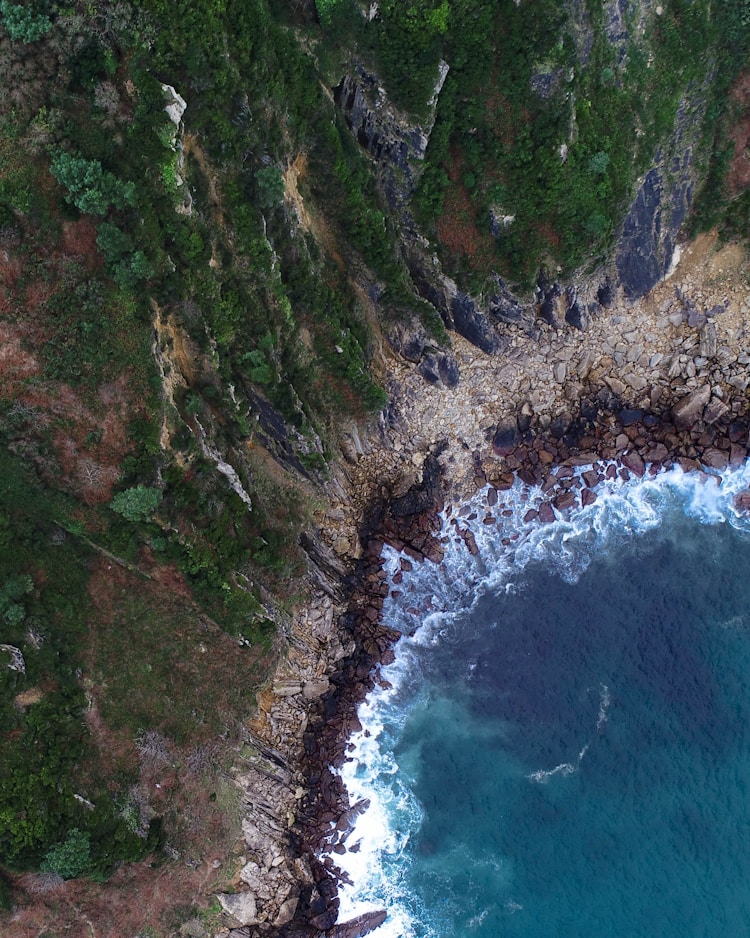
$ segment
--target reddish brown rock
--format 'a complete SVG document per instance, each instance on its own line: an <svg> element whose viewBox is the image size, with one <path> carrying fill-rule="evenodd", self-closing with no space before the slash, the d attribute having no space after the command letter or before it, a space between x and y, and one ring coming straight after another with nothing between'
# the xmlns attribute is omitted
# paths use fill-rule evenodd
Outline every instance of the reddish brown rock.
<svg viewBox="0 0 750 938"><path fill-rule="evenodd" d="M598 484L600 480L600 475L593 469L583 472L582 477L587 486L591 488Z"/></svg>
<svg viewBox="0 0 750 938"><path fill-rule="evenodd" d="M714 447L709 447L704 452L702 456L702 461L705 466L719 470L725 469L729 462L729 457L726 453Z"/></svg>
<svg viewBox="0 0 750 938"><path fill-rule="evenodd" d="M639 478L643 477L645 470L645 465L643 460L639 453L632 451L624 454L621 459L624 466Z"/></svg>
<svg viewBox="0 0 750 938"><path fill-rule="evenodd" d="M552 523L555 519L555 515L553 507L550 502L544 501L541 504L538 510L538 518L543 523Z"/></svg>
<svg viewBox="0 0 750 938"><path fill-rule="evenodd" d="M645 461L652 463L657 462L661 463L668 459L669 455L667 448L663 443L659 443L656 445L645 451L644 455Z"/></svg>
<svg viewBox="0 0 750 938"><path fill-rule="evenodd" d="M582 452L578 454L570 456L567 461L567 464L572 466L579 467L590 465L594 465L598 460L598 455L594 451L590 452Z"/></svg>
<svg viewBox="0 0 750 938"><path fill-rule="evenodd" d="M568 490L561 493L554 499L554 506L559 510L564 510L572 507L577 504L577 497L573 491Z"/></svg>
<svg viewBox="0 0 750 938"><path fill-rule="evenodd" d="M597 494L589 488L585 488L581 494L581 503L583 507L587 507L589 505L594 503L597 499Z"/></svg>
<svg viewBox="0 0 750 938"><path fill-rule="evenodd" d="M733 468L737 468L743 464L747 456L747 451L745 447L737 443L732 443L731 446L729 460L730 464Z"/></svg>
<svg viewBox="0 0 750 938"><path fill-rule="evenodd" d="M700 463L695 459L682 456L675 459L676 464L685 472L700 470Z"/></svg>
<svg viewBox="0 0 750 938"><path fill-rule="evenodd" d="M709 425L713 424L729 412L729 408L720 397L712 397L705 409L703 413L703 421Z"/></svg>

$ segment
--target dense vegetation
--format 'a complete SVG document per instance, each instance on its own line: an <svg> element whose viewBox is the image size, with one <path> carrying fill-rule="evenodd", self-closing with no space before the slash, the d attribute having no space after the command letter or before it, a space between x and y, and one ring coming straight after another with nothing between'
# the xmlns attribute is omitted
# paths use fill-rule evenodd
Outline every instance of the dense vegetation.
<svg viewBox="0 0 750 938"><path fill-rule="evenodd" d="M0 869L105 878L119 862L143 857L165 842L172 851L184 820L175 813L166 829L152 794L143 796L144 734L157 734L185 782L195 746L222 733L237 734L267 667L275 620L296 597L303 560L296 538L310 507L309 480L325 472L335 423L381 408L386 397L371 375L369 313L346 274L351 263L403 290L404 278L369 174L291 30L274 19L264 0L232 2L82 4L41 2L0 6L0 75L11 92L0 104L0 310L8 367L0 380L2 451L0 587L2 741L0 745ZM305 186L308 175L322 188L305 192L305 207L326 200L331 253L323 253L309 228L300 225L287 189ZM168 84L188 100L183 141L165 108L179 103ZM157 584L174 583L176 599L163 601ZM219 459L236 467L234 481L216 470ZM124 577L144 584L137 597L119 581ZM155 354L173 390L165 399ZM367 256L367 265L346 245L347 238ZM102 563L110 570L111 586L102 583ZM196 667L196 647L211 657ZM111 764L108 745L124 753Z"/></svg>
<svg viewBox="0 0 750 938"><path fill-rule="evenodd" d="M692 109L709 97L703 135L703 158L717 151L720 113L726 108L728 87L750 55L750 12L745 0L712 5L706 0L671 0L640 24L635 4L620 23L614 5L591 2L568 5L549 0L526 4L508 0L430 0L379 3L376 17L351 25L349 0L317 4L331 37L353 35L363 58L375 65L396 105L424 118L442 58L451 67L438 102L437 116L416 201L419 218L441 247L445 264L460 271L471 288L480 290L489 271L498 270L521 285L530 283L541 266L568 272L584 264L590 266L605 255L639 178L671 135L680 103ZM714 184L700 211L707 224L723 179L719 145Z"/></svg>

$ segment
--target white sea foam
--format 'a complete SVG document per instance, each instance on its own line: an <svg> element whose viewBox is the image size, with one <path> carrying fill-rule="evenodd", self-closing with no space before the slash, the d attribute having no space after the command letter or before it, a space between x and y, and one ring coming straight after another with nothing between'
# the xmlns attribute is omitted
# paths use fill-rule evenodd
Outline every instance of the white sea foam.
<svg viewBox="0 0 750 938"><path fill-rule="evenodd" d="M597 736L595 736L587 741L580 750L575 764L567 762L561 764L550 770L538 770L527 775L529 780L539 783L546 783L555 775L568 776L578 771L583 760ZM599 707L596 725L596 733L601 734L607 722L609 708L611 703L611 697L607 684L600 684L600 692Z"/></svg>
<svg viewBox="0 0 750 938"><path fill-rule="evenodd" d="M734 496L750 486L750 464L714 477L674 469L640 479L608 479L596 488L597 500L590 506L571 510L550 524L524 523L524 515L546 499L540 490L517 482L510 491L498 493L498 505L488 509L486 493L481 491L459 511L445 510L441 534L446 549L443 564L416 563L402 572L398 598L385 599L384 621L405 634L396 647L395 663L381 670L388 687L376 687L358 711L363 730L353 735L351 758L340 770L352 803L367 797L371 806L359 816L346 844L359 850L332 857L354 884L340 886L340 922L369 910L388 908L388 919L376 932L378 938L413 938L417 919L420 935L434 935L406 881L409 839L420 827L423 811L393 755L393 748L420 686L417 650L459 639L463 615L484 592L515 589L513 578L532 561L541 561L568 582L575 582L594 557L607 553L627 540L660 525L669 507L676 507L703 523L727 523L750 531L750 519L734 507ZM612 699L608 684L601 683L595 735L581 748L577 760L531 773L527 778L538 783L575 773L597 735L605 731ZM385 567L390 579L400 570L402 557L390 547L384 549ZM472 557L458 531L469 528L480 552ZM495 516L496 524L482 524L488 514Z"/></svg>
<svg viewBox="0 0 750 938"><path fill-rule="evenodd" d="M568 762L560 764L551 770L538 770L528 775L527 778L532 781L539 783L545 783L553 777L557 775L567 776L571 775L577 771L578 766Z"/></svg>
<svg viewBox="0 0 750 938"><path fill-rule="evenodd" d="M596 728L600 734L603 730L608 718L608 713L611 702L611 697L608 686L602 683L601 688L600 702Z"/></svg>

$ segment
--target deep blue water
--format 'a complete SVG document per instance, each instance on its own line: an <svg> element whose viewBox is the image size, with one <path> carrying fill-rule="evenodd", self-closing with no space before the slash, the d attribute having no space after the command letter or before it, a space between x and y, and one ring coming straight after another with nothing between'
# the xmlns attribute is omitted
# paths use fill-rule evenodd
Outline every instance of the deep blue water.
<svg viewBox="0 0 750 938"><path fill-rule="evenodd" d="M750 935L750 534L732 509L732 492L748 483L739 473L718 487L672 473L653 483L615 487L587 512L547 528L523 529L518 519L527 506L520 490L507 498L506 531L522 531L512 556L499 549L500 531L475 523L483 555L476 561L456 542L441 570L423 565L404 578L403 596L387 605L390 622L421 625L414 638L400 642L395 664L384 673L393 686L375 694L361 712L365 729L344 774L353 797L370 796L374 805L348 840L361 849L343 859L356 885L343 893L344 913L386 905L391 917L375 935L516 938L653 936L721 938Z"/></svg>

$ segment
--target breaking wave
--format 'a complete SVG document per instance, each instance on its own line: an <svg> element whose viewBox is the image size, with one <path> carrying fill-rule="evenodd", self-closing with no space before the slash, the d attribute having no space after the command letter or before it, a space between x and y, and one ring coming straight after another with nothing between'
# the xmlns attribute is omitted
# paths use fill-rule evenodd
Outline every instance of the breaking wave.
<svg viewBox="0 0 750 938"><path fill-rule="evenodd" d="M414 774L408 762L397 755L410 713L436 704L428 699L422 671L425 649L462 642L468 612L486 593L510 593L518 588L520 573L532 562L540 562L568 583L575 583L591 562L663 523L669 512L678 511L704 524L723 524L750 531L750 519L735 507L735 496L750 486L750 466L718 475L683 472L677 468L640 479L610 479L597 485L595 503L557 515L551 524L523 521L545 498L540 489L517 483L490 505L486 489L464 504L446 506L442 516L443 563L415 563L389 547L384 548L385 567L393 588L383 607L384 622L403 633L392 664L381 669L382 685L375 688L358 710L362 729L350 739L350 756L340 771L353 804L365 798L370 802L347 839L347 853L332 857L352 883L340 886L340 922L371 910L387 908L388 919L375 933L378 938L411 938L442 935L440 910L426 907L408 883L408 872L415 858L409 849L425 818L425 807L414 792ZM532 783L555 784L578 771L582 761L608 732L608 721L616 711L609 685L603 682L589 689L598 693L598 709L588 739L584 738L577 759L523 774ZM502 860L472 859L467 864L499 863L497 871L473 870L473 875L506 876ZM488 912L480 908L465 922L469 931L480 927ZM512 897L505 902L505 914L517 913L523 908ZM478 551L474 555L466 547L466 530L472 533ZM476 664L467 665L466 681L472 682ZM451 719L450 713L441 713L440 719ZM738 628L733 620L725 628Z"/></svg>

